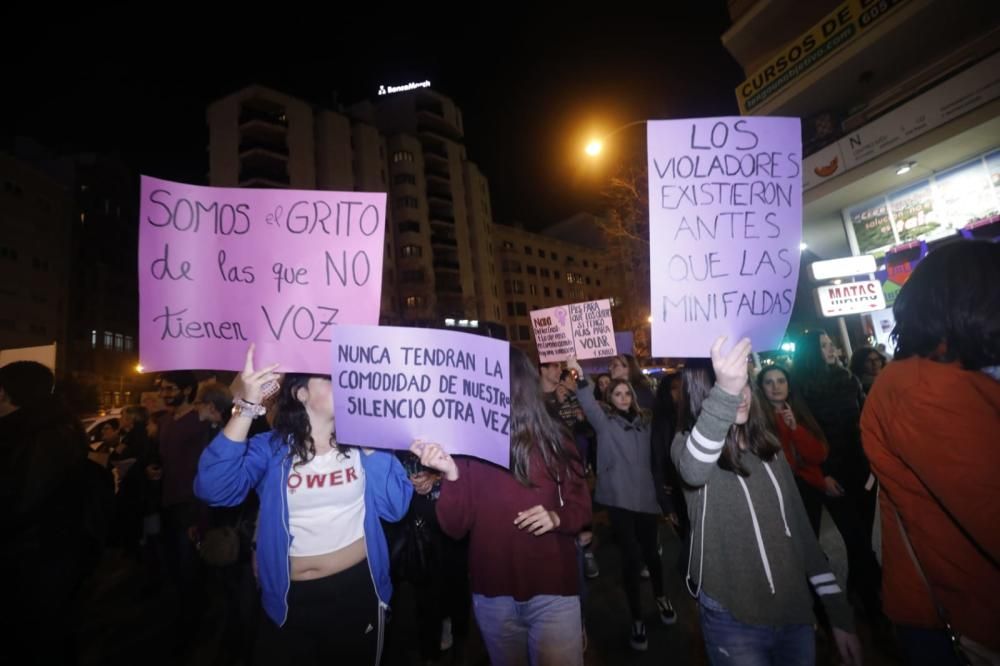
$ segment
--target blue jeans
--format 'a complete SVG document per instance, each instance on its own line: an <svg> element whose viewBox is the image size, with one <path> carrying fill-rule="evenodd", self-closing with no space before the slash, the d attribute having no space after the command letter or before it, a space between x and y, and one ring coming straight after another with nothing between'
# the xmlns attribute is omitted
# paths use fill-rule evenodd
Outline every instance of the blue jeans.
<svg viewBox="0 0 1000 666"><path fill-rule="evenodd" d="M796 624L772 626L746 624L737 620L718 602L701 592L699 599L701 624L707 655L712 666L813 666L815 662L815 639L813 626L808 624Z"/></svg>
<svg viewBox="0 0 1000 666"><path fill-rule="evenodd" d="M583 666L582 626L579 596L538 595L526 601L515 601L511 596L491 597L473 594L473 609L492 666Z"/></svg>

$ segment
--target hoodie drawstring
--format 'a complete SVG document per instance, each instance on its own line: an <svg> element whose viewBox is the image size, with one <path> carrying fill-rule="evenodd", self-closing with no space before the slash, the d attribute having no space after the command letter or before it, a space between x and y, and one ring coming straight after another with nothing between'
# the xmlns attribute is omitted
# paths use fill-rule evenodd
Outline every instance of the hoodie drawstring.
<svg viewBox="0 0 1000 666"><path fill-rule="evenodd" d="M761 558L772 595L776 594L771 570L764 546L762 537L758 521L754 507L752 503L747 485L741 476L737 475L737 478L743 490L750 509L752 521Z"/></svg>
<svg viewBox="0 0 1000 666"><path fill-rule="evenodd" d="M775 489L778 499L780 511L784 526L786 536L791 537L790 530L786 518L782 494L776 478L768 463L764 461L764 467L768 474Z"/></svg>
<svg viewBox="0 0 1000 666"><path fill-rule="evenodd" d="M699 573L698 582L696 588L692 591L690 586L691 576L690 576L694 542L692 537L689 547L688 571L685 580L686 587L690 595L696 599L698 598L702 584L704 567L704 559L705 519L707 512L707 492L708 484L706 483L699 491L703 497L703 503L701 519L700 540Z"/></svg>

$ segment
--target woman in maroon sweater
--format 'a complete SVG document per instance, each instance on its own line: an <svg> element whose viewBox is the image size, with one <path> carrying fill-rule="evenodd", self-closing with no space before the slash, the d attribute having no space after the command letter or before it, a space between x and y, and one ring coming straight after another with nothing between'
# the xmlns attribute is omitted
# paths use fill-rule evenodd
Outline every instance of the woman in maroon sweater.
<svg viewBox="0 0 1000 666"><path fill-rule="evenodd" d="M565 431L546 411L536 371L522 351L510 348L511 427L510 470L471 458L452 459L438 444L418 442L412 448L424 465L440 470L445 475L436 509L441 530L455 539L470 535L469 565L475 615L492 664L502 666L525 664L583 666L582 633L575 535L591 521L591 502L579 459Z"/></svg>

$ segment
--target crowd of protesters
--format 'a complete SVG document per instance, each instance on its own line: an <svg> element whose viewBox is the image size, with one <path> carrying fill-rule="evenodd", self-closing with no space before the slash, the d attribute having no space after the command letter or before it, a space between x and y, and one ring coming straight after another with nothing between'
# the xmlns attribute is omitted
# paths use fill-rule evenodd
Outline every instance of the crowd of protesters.
<svg viewBox="0 0 1000 666"><path fill-rule="evenodd" d="M685 612L697 613L705 655L711 664L814 664L818 630L825 633L845 664L864 663L854 617L863 618L877 645L909 664L997 663L1000 608L1000 448L1000 245L969 241L944 246L922 261L895 301L895 357L865 345L845 365L825 331L808 330L791 362L748 369L752 341L718 339L654 385L630 355L616 356L590 377L575 359L537 365L515 347L510 350L511 444L509 468L449 454L446 442L413 441L409 451L349 447L337 442L330 376L283 373L279 365L256 368L252 345L233 384L198 381L190 370L160 376L161 412L132 405L102 425L98 442L88 443L79 421L61 404L49 369L24 360L0 367L0 519L8 546L0 550L13 615L0 650L5 663L74 663L77 638L65 619L82 586L108 550L132 561L142 573L142 595L169 589L175 597L176 662L204 630L208 599L217 600L228 663L381 663L394 587L406 583L415 591L417 651L425 664L462 651L475 621L492 664L584 664L588 580L610 573L593 545L595 523L605 522L620 558L622 646L646 650L648 609L667 627ZM848 576L840 579L818 540L826 515L846 545ZM683 544L679 567L664 566L661 543L672 528ZM695 603L673 606L665 580L679 574Z"/></svg>

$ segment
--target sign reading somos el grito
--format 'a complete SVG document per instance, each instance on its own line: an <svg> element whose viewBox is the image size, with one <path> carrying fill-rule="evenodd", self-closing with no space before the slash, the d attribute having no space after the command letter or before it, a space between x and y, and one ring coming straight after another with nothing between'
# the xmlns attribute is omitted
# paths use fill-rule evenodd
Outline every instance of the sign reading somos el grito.
<svg viewBox="0 0 1000 666"><path fill-rule="evenodd" d="M329 347L335 327L341 324L377 324L381 297L386 194L377 193L198 187L143 176L141 186L139 248L140 332L140 361L147 370L196 369L242 370L248 345L255 342L259 367L278 362L282 372L329 373Z"/></svg>

